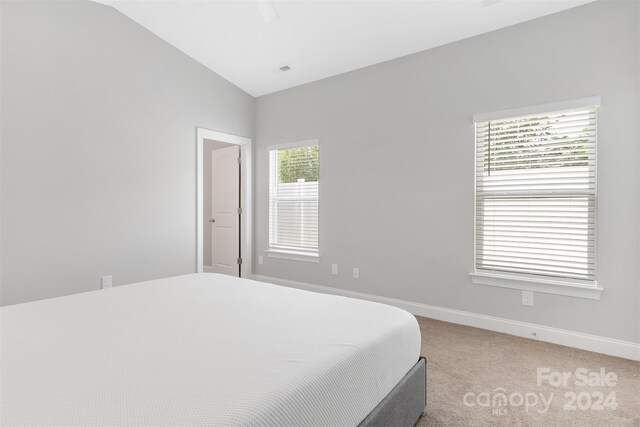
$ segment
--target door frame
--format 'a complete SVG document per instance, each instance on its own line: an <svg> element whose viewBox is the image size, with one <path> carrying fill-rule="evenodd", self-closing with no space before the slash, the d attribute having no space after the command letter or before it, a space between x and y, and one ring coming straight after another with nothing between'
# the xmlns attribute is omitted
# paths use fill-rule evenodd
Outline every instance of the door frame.
<svg viewBox="0 0 640 427"><path fill-rule="evenodd" d="M252 275L252 175L252 139L198 127L196 129L197 149L196 162L197 160L196 181L197 202L196 211L196 233L197 237L196 254L196 273L204 272L203 252L204 246L204 229L203 225L204 217L204 144L205 139L217 141L240 146L242 162L241 167L241 198L240 202L242 210L240 223L242 264L240 268L240 276L248 278Z"/></svg>

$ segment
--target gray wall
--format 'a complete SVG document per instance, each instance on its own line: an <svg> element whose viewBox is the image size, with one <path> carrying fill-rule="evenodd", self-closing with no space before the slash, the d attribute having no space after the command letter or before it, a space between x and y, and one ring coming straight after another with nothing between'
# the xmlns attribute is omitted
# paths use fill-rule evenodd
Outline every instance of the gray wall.
<svg viewBox="0 0 640 427"><path fill-rule="evenodd" d="M320 264L313 264L265 257L265 264L253 266L258 274L318 284L550 326L639 343L639 172L639 2L596 2L595 3L371 67L259 98L256 107L256 172L255 256L268 248L268 166L267 145L318 137L321 149ZM473 191L474 151L473 114L591 96L602 96L599 130L599 247L599 284L605 289L599 301L535 293L535 307L522 307L520 291L472 285L468 274L473 270ZM339 263L340 276L331 276L331 263ZM351 279L350 269L360 267L360 280Z"/></svg>
<svg viewBox="0 0 640 427"><path fill-rule="evenodd" d="M195 220L196 149L195 128L200 127L252 137L254 99L110 7L84 1L2 2L2 69L2 140L1 179L2 227L1 304L5 305L97 289L100 275L113 274L114 285L195 272L196 225Z"/></svg>

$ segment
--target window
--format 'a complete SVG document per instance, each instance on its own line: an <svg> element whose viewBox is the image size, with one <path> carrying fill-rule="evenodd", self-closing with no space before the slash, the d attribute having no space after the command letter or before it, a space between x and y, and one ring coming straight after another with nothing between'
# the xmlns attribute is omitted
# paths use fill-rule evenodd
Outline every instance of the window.
<svg viewBox="0 0 640 427"><path fill-rule="evenodd" d="M506 116L486 119L476 117L475 262L476 273L483 272L522 278L531 283L538 279L543 282L576 286L596 286L596 177L597 101L590 99L586 106L566 108L531 114Z"/></svg>
<svg viewBox="0 0 640 427"><path fill-rule="evenodd" d="M270 169L269 188L269 256L275 256L317 262L319 246L318 238L319 212L319 147L316 140L278 146L269 147Z"/></svg>

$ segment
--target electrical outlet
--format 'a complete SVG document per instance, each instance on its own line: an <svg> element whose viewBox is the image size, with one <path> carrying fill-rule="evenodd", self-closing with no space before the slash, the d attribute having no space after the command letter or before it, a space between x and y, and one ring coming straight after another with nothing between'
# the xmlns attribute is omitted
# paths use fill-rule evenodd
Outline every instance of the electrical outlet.
<svg viewBox="0 0 640 427"><path fill-rule="evenodd" d="M112 288L112 276L110 275L106 275L108 276L102 276L101 279L101 285L102 289Z"/></svg>
<svg viewBox="0 0 640 427"><path fill-rule="evenodd" d="M333 275L338 275L338 264L332 264L331 269L332 276Z"/></svg>
<svg viewBox="0 0 640 427"><path fill-rule="evenodd" d="M263 264L264 260L262 255L259 255L258 258L258 264L261 265Z"/></svg>
<svg viewBox="0 0 640 427"><path fill-rule="evenodd" d="M355 267L353 269L353 278L355 279L359 279L359 268Z"/></svg>
<svg viewBox="0 0 640 427"><path fill-rule="evenodd" d="M522 291L522 305L527 306L534 306L533 292L531 291Z"/></svg>

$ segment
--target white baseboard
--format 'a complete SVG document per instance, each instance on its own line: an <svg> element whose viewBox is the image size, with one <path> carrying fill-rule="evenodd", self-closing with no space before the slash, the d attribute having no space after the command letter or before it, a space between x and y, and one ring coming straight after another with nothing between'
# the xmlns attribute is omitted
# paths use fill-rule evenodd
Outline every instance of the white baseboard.
<svg viewBox="0 0 640 427"><path fill-rule="evenodd" d="M640 361L640 343L636 343L539 325L490 316L407 301L346 290L317 285L260 275L252 275L253 280L306 290L355 298L391 305L401 308L415 315L434 319L513 335L604 354Z"/></svg>
<svg viewBox="0 0 640 427"><path fill-rule="evenodd" d="M213 270L212 266L204 265L203 266L203 272L213 272Z"/></svg>

